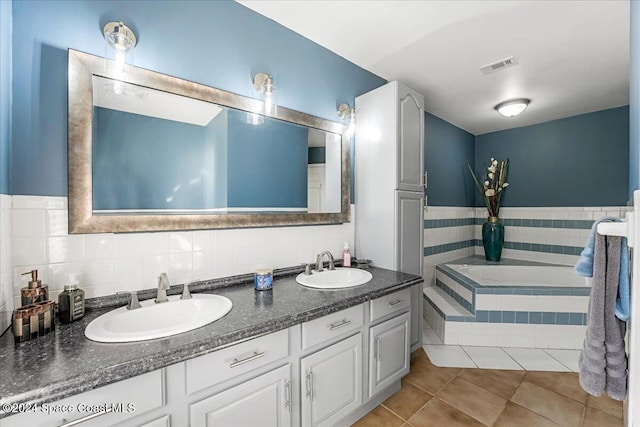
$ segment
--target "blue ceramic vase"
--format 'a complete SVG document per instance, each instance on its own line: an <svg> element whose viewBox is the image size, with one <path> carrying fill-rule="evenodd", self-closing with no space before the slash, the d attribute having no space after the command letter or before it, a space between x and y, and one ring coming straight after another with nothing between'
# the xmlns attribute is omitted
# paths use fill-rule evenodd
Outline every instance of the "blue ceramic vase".
<svg viewBox="0 0 640 427"><path fill-rule="evenodd" d="M486 260L491 261L500 261L502 249L504 244L504 226L500 221L498 217L489 217L487 222L484 223L482 229L482 237Z"/></svg>

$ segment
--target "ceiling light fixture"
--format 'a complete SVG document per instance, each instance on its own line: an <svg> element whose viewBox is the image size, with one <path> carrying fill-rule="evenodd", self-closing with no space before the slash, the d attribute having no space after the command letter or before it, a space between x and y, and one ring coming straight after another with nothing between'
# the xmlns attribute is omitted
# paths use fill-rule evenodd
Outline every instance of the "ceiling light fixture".
<svg viewBox="0 0 640 427"><path fill-rule="evenodd" d="M349 124L347 130L347 134L350 138L355 134L355 119L356 115L355 112L355 108L351 108L348 104L344 103L340 103L338 107L337 111L340 118L345 119L349 119Z"/></svg>
<svg viewBox="0 0 640 427"><path fill-rule="evenodd" d="M276 88L273 81L273 77L265 73L259 72L254 76L253 81L253 85L256 91L260 93L265 95L264 100L264 114L270 116L275 114L277 106L275 100L275 93Z"/></svg>
<svg viewBox="0 0 640 427"><path fill-rule="evenodd" d="M514 99L502 102L495 106L495 109L502 115L506 117L513 117L521 114L530 103L530 100L525 98L521 98L517 99Z"/></svg>

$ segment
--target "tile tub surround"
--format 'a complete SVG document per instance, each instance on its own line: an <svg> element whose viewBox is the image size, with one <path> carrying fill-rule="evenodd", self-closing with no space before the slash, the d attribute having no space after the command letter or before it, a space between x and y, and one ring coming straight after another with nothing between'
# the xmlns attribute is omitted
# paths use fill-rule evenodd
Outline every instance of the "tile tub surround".
<svg viewBox="0 0 640 427"><path fill-rule="evenodd" d="M500 216L505 226L505 245L502 254L504 258L572 265L577 261L579 255L585 244L594 220L607 216L624 217L631 208L625 207L547 207L543 208L531 207L505 207L500 210ZM474 208L429 206L424 217L424 276L426 285L435 284L435 265L471 255L484 255L481 234L482 224L486 221L487 213L485 208Z"/></svg>
<svg viewBox="0 0 640 427"><path fill-rule="evenodd" d="M475 254L475 229L476 225L475 208L457 207L428 206L424 215L424 265L423 276L427 285L435 282L436 265Z"/></svg>
<svg viewBox="0 0 640 427"><path fill-rule="evenodd" d="M53 301L67 282L69 273L82 273L80 285L88 298L114 294L118 291L139 290L156 287L158 274L166 271L172 284L241 274L261 268L281 268L306 262L313 262L318 253L328 249L338 258L346 241L352 248L354 243L353 212L350 223L331 225L242 229L113 234L109 233L99 234L69 235L67 231L67 197L12 196L11 246L13 252L8 274L15 303L19 305L20 288L26 286L26 279L21 273L37 268L43 283L48 284Z"/></svg>
<svg viewBox="0 0 640 427"><path fill-rule="evenodd" d="M505 225L505 244L502 255L504 258L568 265L574 265L588 238L592 224L596 220L606 216L611 216L623 218L631 208L627 207L613 206L609 207L507 207L500 209L500 217ZM486 208L476 208L477 223L475 227L475 254L484 255L481 233L482 224L486 221Z"/></svg>
<svg viewBox="0 0 640 427"><path fill-rule="evenodd" d="M90 341L84 337L84 329L90 321L107 311L103 309L88 310L87 315L79 321L66 325L57 325L55 333L14 346L12 333L6 333L0 337L0 358L6 368L0 387L0 405L7 403L39 403L50 402L212 352L234 342L264 335L353 306L420 283L422 279L417 276L371 267L372 281L363 286L330 292L310 289L298 285L293 274L275 277L272 293L272 303L265 305L259 301L253 288L252 275L245 276L244 283L228 286L235 282L243 282L242 278L225 279L202 284L215 293L228 297L234 303L231 312L221 319L196 330L166 338L126 344L107 344Z"/></svg>
<svg viewBox="0 0 640 427"><path fill-rule="evenodd" d="M489 287L480 285L446 265L438 265L437 270L436 286L425 288L424 299L425 318L445 344L568 349L581 349L584 336L588 303L589 287L572 288L554 287ZM495 264L485 261L483 257L475 256L454 261L450 264L474 264L478 265ZM500 264L521 265L542 265L538 263L504 259Z"/></svg>

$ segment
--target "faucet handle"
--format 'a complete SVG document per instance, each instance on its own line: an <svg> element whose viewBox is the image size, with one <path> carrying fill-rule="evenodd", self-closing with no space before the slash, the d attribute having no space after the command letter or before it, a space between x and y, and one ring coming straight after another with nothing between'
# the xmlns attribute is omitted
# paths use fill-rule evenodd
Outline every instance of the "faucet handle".
<svg viewBox="0 0 640 427"><path fill-rule="evenodd" d="M168 277L166 273L161 273L158 277L158 288L161 289L169 289L170 285L170 283Z"/></svg>
<svg viewBox="0 0 640 427"><path fill-rule="evenodd" d="M130 295L130 299L127 305L127 310L132 310L136 309L141 308L141 304L139 302L137 294L137 291L118 291L120 292L116 292L116 296L123 295Z"/></svg>
<svg viewBox="0 0 640 427"><path fill-rule="evenodd" d="M301 264L305 267L304 270L304 275L312 275L312 263L303 263Z"/></svg>
<svg viewBox="0 0 640 427"><path fill-rule="evenodd" d="M191 282L183 285L183 289L182 294L180 298L181 300L186 299L191 299L192 297L192 296L189 290L189 285L195 282Z"/></svg>

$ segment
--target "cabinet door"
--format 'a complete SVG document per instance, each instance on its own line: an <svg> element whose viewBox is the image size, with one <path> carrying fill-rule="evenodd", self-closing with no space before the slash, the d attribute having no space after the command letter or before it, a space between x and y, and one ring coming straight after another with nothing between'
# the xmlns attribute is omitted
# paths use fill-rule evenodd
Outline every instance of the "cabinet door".
<svg viewBox="0 0 640 427"><path fill-rule="evenodd" d="M362 400L362 333L357 334L302 359L301 360L302 426L319 426L332 425L360 405Z"/></svg>
<svg viewBox="0 0 640 427"><path fill-rule="evenodd" d="M424 170L424 120L423 97L419 94L399 84L398 89L399 104L398 109L398 165L397 189L403 190L424 192L423 174Z"/></svg>
<svg viewBox="0 0 640 427"><path fill-rule="evenodd" d="M424 200L421 193L396 191L396 224L398 235L396 253L396 261L397 271L423 276L424 244L423 206ZM421 320L418 315L422 312L422 290L413 290L411 303L414 317L411 323L411 345L417 345L421 339Z"/></svg>
<svg viewBox="0 0 640 427"><path fill-rule="evenodd" d="M398 381L409 372L409 329L410 313L403 314L371 328L369 347L370 360L369 361L369 397L374 395L396 381Z"/></svg>
<svg viewBox="0 0 640 427"><path fill-rule="evenodd" d="M246 427L252 426L287 427L291 425L291 397L290 364L280 368L198 402L190 406L190 426L195 427L205 426Z"/></svg>

